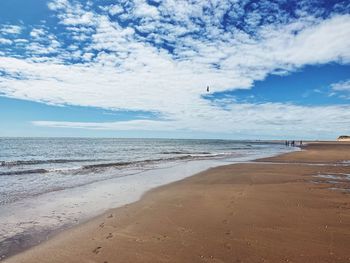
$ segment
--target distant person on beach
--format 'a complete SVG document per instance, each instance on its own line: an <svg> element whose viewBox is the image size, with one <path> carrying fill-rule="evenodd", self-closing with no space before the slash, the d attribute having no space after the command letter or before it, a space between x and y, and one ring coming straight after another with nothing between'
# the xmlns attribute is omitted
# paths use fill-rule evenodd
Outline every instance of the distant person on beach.
<svg viewBox="0 0 350 263"><path fill-rule="evenodd" d="M304 145L303 144L303 141L301 139L300 141L300 146Z"/></svg>

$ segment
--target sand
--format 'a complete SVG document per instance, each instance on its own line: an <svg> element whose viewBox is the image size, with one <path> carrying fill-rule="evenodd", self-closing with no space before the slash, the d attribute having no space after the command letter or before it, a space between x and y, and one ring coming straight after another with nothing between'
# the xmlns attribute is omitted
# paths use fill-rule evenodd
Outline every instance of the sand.
<svg viewBox="0 0 350 263"><path fill-rule="evenodd" d="M350 174L350 166L344 165L344 161L350 160L350 144L342 143L318 143L309 145L302 151L264 159L257 162L231 165L214 168L178 182L155 189L145 194L140 201L112 210L86 223L63 232L46 242L4 261L8 262L36 262L98 262L102 263L125 262L308 262L350 262L350 192L343 189L350 188L349 181L344 179L330 184L327 179L314 176L332 174Z"/></svg>

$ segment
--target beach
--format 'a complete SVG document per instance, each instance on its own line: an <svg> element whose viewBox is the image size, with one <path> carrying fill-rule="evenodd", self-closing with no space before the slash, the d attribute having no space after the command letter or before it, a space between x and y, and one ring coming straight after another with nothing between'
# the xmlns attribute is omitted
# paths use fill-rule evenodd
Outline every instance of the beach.
<svg viewBox="0 0 350 263"><path fill-rule="evenodd" d="M17 262L99 262L103 263L124 262L350 262L350 143L310 143L300 151L245 163L228 165L213 168L182 180L148 191L139 201L111 210L89 221L62 232L45 242L3 261L8 263Z"/></svg>

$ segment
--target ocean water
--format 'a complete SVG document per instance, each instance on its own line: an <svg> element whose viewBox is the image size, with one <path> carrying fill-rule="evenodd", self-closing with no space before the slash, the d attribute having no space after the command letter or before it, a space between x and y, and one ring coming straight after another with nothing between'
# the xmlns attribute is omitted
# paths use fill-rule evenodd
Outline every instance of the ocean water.
<svg viewBox="0 0 350 263"><path fill-rule="evenodd" d="M75 138L0 138L0 205L11 203L26 198L49 192L75 187L98 181L120 176L124 176L145 170L176 162L203 159L235 158L245 156L254 155L261 152L270 152L286 148L282 145L269 143L216 140L179 140L157 139L97 139Z"/></svg>
<svg viewBox="0 0 350 263"><path fill-rule="evenodd" d="M134 139L50 138L0 138L0 258L10 255L46 239L48 235L60 229L68 227L84 221L111 208L116 207L138 200L144 192L154 187L179 180L214 166L251 160L294 150L280 143L252 141L152 139Z"/></svg>

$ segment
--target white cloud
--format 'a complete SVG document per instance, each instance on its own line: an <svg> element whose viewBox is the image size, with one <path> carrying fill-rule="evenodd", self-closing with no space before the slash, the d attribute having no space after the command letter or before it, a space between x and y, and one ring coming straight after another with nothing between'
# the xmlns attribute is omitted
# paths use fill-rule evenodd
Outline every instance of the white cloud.
<svg viewBox="0 0 350 263"><path fill-rule="evenodd" d="M22 43L22 44L30 42L26 39L23 39L17 38L13 40L15 41L14 42L18 43Z"/></svg>
<svg viewBox="0 0 350 263"><path fill-rule="evenodd" d="M347 81L343 81L332 84L331 85L332 90L337 91L346 91L350 92L350 80L345 80Z"/></svg>
<svg viewBox="0 0 350 263"><path fill-rule="evenodd" d="M350 119L343 113L350 110L349 106L319 107L307 107L269 103L256 105L225 101L225 108L217 101L211 102L202 98L206 91L206 86L210 84L212 93L240 88L249 89L256 80L262 80L269 74L285 74L305 65L333 62L350 63L350 15L335 15L325 20L307 16L294 20L281 23L261 25L253 35L236 28L225 30L219 26L229 3L220 1L191 3L187 1L161 1L158 8L149 5L144 1L137 1L125 8L124 19L142 18L139 24L120 24L110 19L105 10L100 14L81 4L73 4L67 0L56 0L48 6L56 12L71 42L69 48L63 49L59 38L46 33L46 42L31 42L28 49L33 57L25 59L2 56L0 60L0 70L8 72L7 76L0 77L0 90L5 96L54 104L65 104L100 107L110 109L140 110L160 113L160 120L138 120L110 123L82 123L35 121L35 125L55 127L74 127L94 129L135 130L170 130L177 129L193 131L269 134L305 134L317 130L321 133L330 133L336 128L345 133ZM250 27L255 27L259 20L265 18L253 13L248 19ZM216 12L209 15L204 11L208 5L216 5ZM172 46L173 52L160 47L165 44ZM165 17L170 17L176 23L167 22ZM238 16L242 6L238 4L236 11ZM205 27L195 20L200 18ZM71 59L82 60L72 64ZM145 33L140 35L137 30Z"/></svg>
<svg viewBox="0 0 350 263"><path fill-rule="evenodd" d="M64 9L70 6L69 1L67 0L54 0L56 1L52 1L48 3L49 10L50 9L56 11L62 9Z"/></svg>
<svg viewBox="0 0 350 263"><path fill-rule="evenodd" d="M150 17L154 19L159 17L159 13L156 7L150 5L144 0L137 0L135 3L136 9L135 7L134 14L138 17Z"/></svg>
<svg viewBox="0 0 350 263"><path fill-rule="evenodd" d="M329 94L330 97L335 96L337 96L343 99L350 99L350 80L344 80L330 85L331 91Z"/></svg>
<svg viewBox="0 0 350 263"><path fill-rule="evenodd" d="M109 7L105 9L108 10L109 14L114 15L121 14L124 10L121 6L117 5L111 5L113 6L109 6Z"/></svg>
<svg viewBox="0 0 350 263"><path fill-rule="evenodd" d="M11 45L12 43L12 41L8 39L2 38L0 38L0 44Z"/></svg>
<svg viewBox="0 0 350 263"><path fill-rule="evenodd" d="M29 52L32 56L34 55L33 61L38 61L36 57L35 56L51 55L56 54L60 51L61 43L58 41L56 36L43 27L38 27L40 28L35 28L31 30L30 34L29 34L31 38L29 42L25 47L28 53ZM39 58L42 59L42 57Z"/></svg>
<svg viewBox="0 0 350 263"><path fill-rule="evenodd" d="M85 12L87 13L77 14L68 14L66 18L62 20L62 24L67 25L79 26L80 25L85 25L89 26L94 24L93 19L94 18L93 13L89 12Z"/></svg>
<svg viewBox="0 0 350 263"><path fill-rule="evenodd" d="M267 138L271 136L283 137L310 138L331 137L335 130L339 133L349 131L347 127L344 127L344 123L349 123L350 117L347 113L350 109L348 106L307 107L292 105L286 105L278 103L255 104L233 104L224 110L205 109L201 108L199 112L192 112L189 114L191 118L167 121L139 120L97 123L71 122L34 121L33 124L46 127L75 128L102 130L117 130L119 131L132 130L155 131L154 130L171 132L175 130L203 132L208 133L226 133L236 135L256 136L254 138Z"/></svg>
<svg viewBox="0 0 350 263"><path fill-rule="evenodd" d="M13 35L17 35L21 33L22 31L22 27L17 25L2 25L4 26L0 27L0 33L2 34Z"/></svg>
<svg viewBox="0 0 350 263"><path fill-rule="evenodd" d="M39 38L45 36L46 33L44 29L42 28L35 28L30 32L30 36L33 38Z"/></svg>

